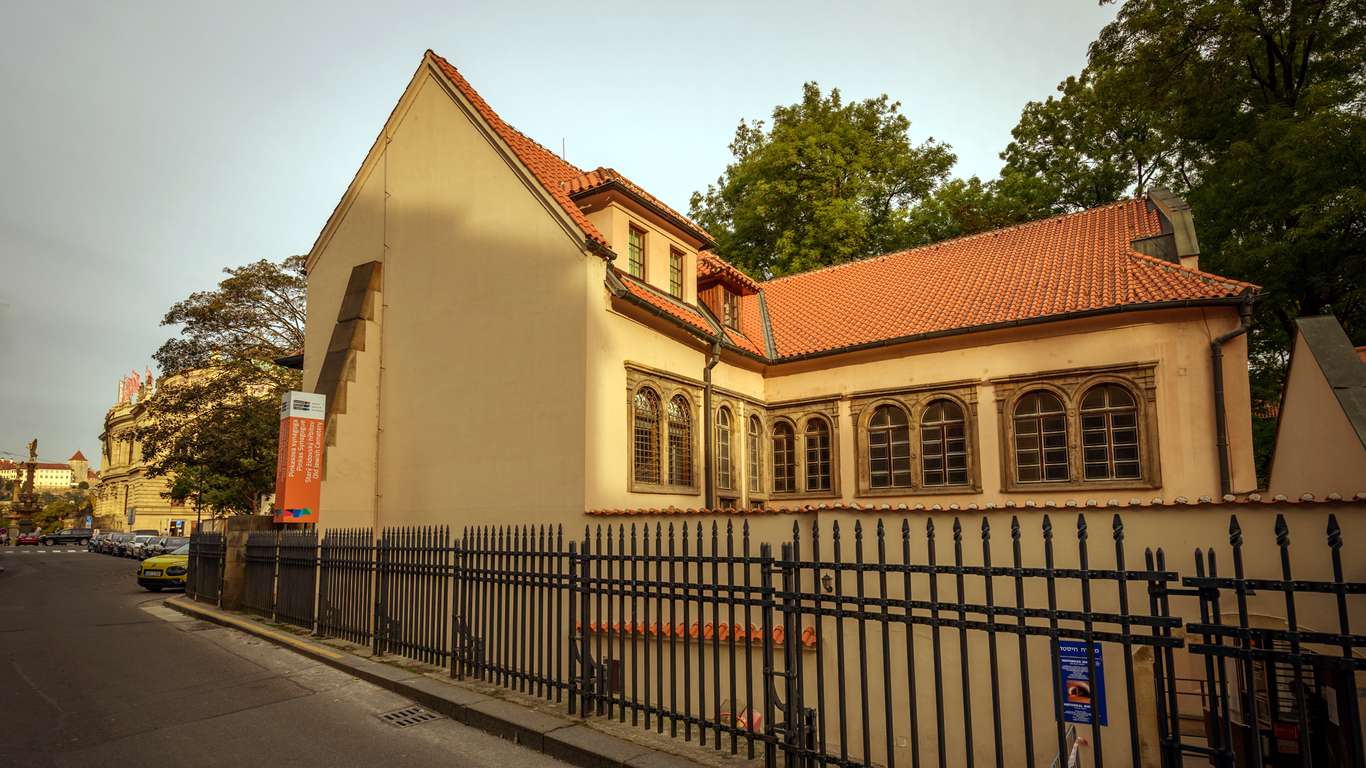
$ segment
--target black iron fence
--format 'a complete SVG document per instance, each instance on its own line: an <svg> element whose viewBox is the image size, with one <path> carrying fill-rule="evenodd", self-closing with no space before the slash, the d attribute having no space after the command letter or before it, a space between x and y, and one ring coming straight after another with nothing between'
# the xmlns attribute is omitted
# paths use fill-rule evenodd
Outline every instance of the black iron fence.
<svg viewBox="0 0 1366 768"><path fill-rule="evenodd" d="M189 545L186 587L187 595L202 602L218 603L220 598L224 568L225 551L223 534L202 532L192 534Z"/></svg>
<svg viewBox="0 0 1366 768"><path fill-rule="evenodd" d="M317 630L321 634L367 645L372 642L371 624L375 605L372 599L375 567L375 541L370 529L332 529L324 534L320 547Z"/></svg>
<svg viewBox="0 0 1366 768"><path fill-rule="evenodd" d="M244 554L244 584L242 600L243 607L250 612L269 617L273 617L275 609L275 582L278 559L277 544L277 534L273 532L250 532L247 536Z"/></svg>
<svg viewBox="0 0 1366 768"><path fill-rule="evenodd" d="M314 626L318 563L317 535L312 532L283 532L278 535L278 572L276 588L275 614L276 620L312 629Z"/></svg>
<svg viewBox="0 0 1366 768"><path fill-rule="evenodd" d="M1350 616L1363 608L1366 584L1345 579L1342 530L1335 516L1328 516L1325 552L1315 546L1310 552L1330 562L1328 580L1293 577L1290 529L1283 515L1275 518L1276 561L1257 570L1272 570L1272 578L1249 577L1243 531L1236 517L1230 520L1228 550L1233 575L1221 575L1216 548L1199 549L1194 554L1195 576L1182 578L1183 595L1198 597L1200 621L1186 625L1188 651L1201 662L1204 689L1210 692L1204 714L1205 738L1189 744L1174 725L1179 714L1174 685L1162 685L1160 676L1174 669L1170 654L1158 664L1159 685L1168 695L1159 701L1159 715L1170 723L1163 745L1164 763L1175 765L1186 755L1206 757L1216 766L1275 765L1366 766L1356 674L1366 671L1366 635L1353 633ZM1262 592L1284 616L1283 626L1271 626L1249 606ZM1332 609L1315 613L1334 616L1330 625L1314 631L1300 620L1309 602ZM1232 612L1233 623L1223 621Z"/></svg>
<svg viewBox="0 0 1366 768"><path fill-rule="evenodd" d="M745 521L596 525L569 541L560 527L490 527L464 530L454 538L446 528L329 531L320 542L305 533L275 543L275 612L320 632L449 669L452 677L473 678L558 702L580 716L611 718L729 752L792 765L1042 765L1081 750L1094 765L1178 764L1191 758L1217 765L1363 765L1356 679L1366 638L1350 629L1366 586L1344 576L1341 530L1331 518L1322 561L1331 563L1331 579L1293 579L1287 522L1278 516L1273 533L1281 566L1271 579L1262 572L1276 563L1244 563L1243 533L1234 519L1229 537L1233 576L1220 575L1214 548L1197 551L1193 577L1170 569L1162 549L1129 553L1123 521L1116 515L1097 533L1080 514L1063 528L1046 516L1031 526L1012 518L983 518L971 527L897 518L794 527L782 542L757 541ZM1310 631L1297 619L1311 597L1329 601L1337 627ZM249 555L248 579L266 579L272 570ZM1271 594L1285 620L1267 619Z"/></svg>

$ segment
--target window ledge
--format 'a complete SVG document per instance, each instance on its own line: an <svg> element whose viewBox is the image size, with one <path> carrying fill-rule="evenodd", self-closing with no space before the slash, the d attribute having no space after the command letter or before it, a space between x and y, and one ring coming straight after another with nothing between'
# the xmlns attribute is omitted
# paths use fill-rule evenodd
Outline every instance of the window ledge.
<svg viewBox="0 0 1366 768"><path fill-rule="evenodd" d="M1161 488L1160 484L1145 480L1131 481L1098 480L1094 481L1080 481L1024 483L1007 483L1001 490L1005 493L1032 493L1056 491L1105 490L1157 490Z"/></svg>
<svg viewBox="0 0 1366 768"><path fill-rule="evenodd" d="M881 498L905 496L940 496L974 494L982 494L982 488L977 485L956 485L954 486L935 486L931 487L917 486L902 488L861 490L855 494L856 498Z"/></svg>
<svg viewBox="0 0 1366 768"><path fill-rule="evenodd" d="M633 493L668 495L691 495L696 496L701 495L700 487L692 486L681 486L646 484L633 482L628 490Z"/></svg>

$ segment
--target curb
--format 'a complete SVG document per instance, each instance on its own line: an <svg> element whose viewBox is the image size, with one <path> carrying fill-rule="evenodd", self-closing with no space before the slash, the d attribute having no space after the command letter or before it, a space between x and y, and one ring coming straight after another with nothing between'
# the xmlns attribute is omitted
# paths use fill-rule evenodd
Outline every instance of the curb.
<svg viewBox="0 0 1366 768"><path fill-rule="evenodd" d="M532 709L454 683L356 656L343 650L315 643L289 633L276 631L223 610L203 605L183 596L165 599L164 605L183 614L258 637L407 698L454 721L503 738L562 761L585 768L697 768L703 764L607 734L585 725L583 721Z"/></svg>

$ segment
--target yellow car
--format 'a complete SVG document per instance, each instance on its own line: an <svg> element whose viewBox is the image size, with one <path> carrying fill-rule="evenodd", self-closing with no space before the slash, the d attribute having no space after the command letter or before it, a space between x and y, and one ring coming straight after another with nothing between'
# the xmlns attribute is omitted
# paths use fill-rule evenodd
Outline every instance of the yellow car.
<svg viewBox="0 0 1366 768"><path fill-rule="evenodd" d="M152 592L157 592L169 587L185 588L187 574L189 545L185 544L168 554L152 557L142 561L137 572L137 581L139 585Z"/></svg>

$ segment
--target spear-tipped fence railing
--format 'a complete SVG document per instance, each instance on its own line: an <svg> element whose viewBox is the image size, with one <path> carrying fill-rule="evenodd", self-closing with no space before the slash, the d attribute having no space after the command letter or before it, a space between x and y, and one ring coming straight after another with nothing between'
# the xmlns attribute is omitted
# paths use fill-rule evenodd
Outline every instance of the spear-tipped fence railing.
<svg viewBox="0 0 1366 768"><path fill-rule="evenodd" d="M590 525L580 538L550 526L478 527L452 534L444 527L330 531L320 540L281 537L276 547L276 613L311 619L302 597L316 569L317 631L448 669L452 677L479 680L566 705L578 717L611 719L727 752L797 766L1045 765L1079 745L1088 765L1179 765L1192 755L1218 766L1284 764L1290 747L1316 764L1363 766L1355 675L1366 668L1359 652L1366 640L1349 626L1366 585L1349 580L1361 567L1344 557L1341 527L1330 517L1325 553L1332 577L1315 581L1292 577L1288 526L1278 517L1274 532L1281 569L1270 579L1251 576L1237 520L1229 528L1233 576L1220 576L1214 548L1197 551L1192 575L1181 579L1160 547L1132 556L1119 515L1098 536L1082 514L1057 527L1047 514L1032 522L988 516L967 527L954 518L946 536L943 520L866 516L795 525L780 541L758 541L746 517ZM1310 597L1331 601L1338 626L1309 630L1296 620ZM1195 666L1204 669L1194 697L1176 688ZM1268 624L1268 594L1287 620ZM1204 722L1205 738L1190 735L1192 718Z"/></svg>

